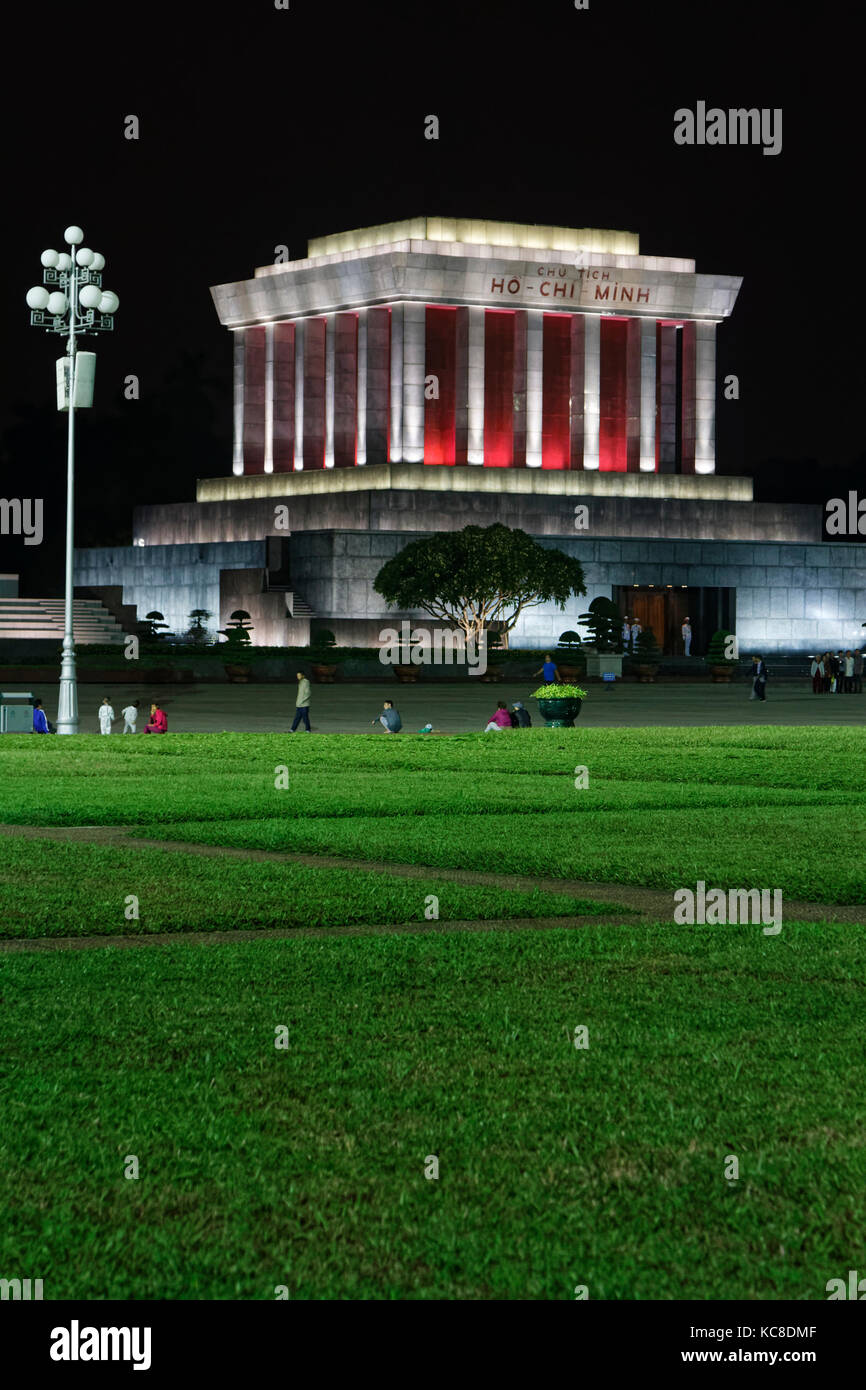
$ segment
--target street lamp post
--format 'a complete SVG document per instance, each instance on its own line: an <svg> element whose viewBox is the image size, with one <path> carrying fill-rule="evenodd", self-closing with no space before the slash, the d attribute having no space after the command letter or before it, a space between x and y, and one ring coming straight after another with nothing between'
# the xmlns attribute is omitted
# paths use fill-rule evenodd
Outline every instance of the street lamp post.
<svg viewBox="0 0 866 1390"><path fill-rule="evenodd" d="M81 352L77 345L77 337L111 330L119 301L115 293L101 289L101 273L105 263L103 255L82 245L84 234L81 228L73 225L64 230L64 239L69 247L69 252L44 251L41 257L44 284L28 290L26 301L31 311L31 324L67 337L67 356L57 362L57 386L58 410L68 410L67 463L67 493L64 629L57 724L58 735L78 732L78 708L73 623L73 554L75 409L92 405L96 354Z"/></svg>

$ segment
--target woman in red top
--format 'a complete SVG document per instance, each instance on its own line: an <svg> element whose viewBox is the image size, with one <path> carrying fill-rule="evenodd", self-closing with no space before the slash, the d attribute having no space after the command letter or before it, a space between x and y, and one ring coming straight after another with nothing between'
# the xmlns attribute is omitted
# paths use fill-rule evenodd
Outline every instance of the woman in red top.
<svg viewBox="0 0 866 1390"><path fill-rule="evenodd" d="M151 703L150 718L144 730L145 734L159 733L164 734L167 730L167 719L165 714L156 703Z"/></svg>

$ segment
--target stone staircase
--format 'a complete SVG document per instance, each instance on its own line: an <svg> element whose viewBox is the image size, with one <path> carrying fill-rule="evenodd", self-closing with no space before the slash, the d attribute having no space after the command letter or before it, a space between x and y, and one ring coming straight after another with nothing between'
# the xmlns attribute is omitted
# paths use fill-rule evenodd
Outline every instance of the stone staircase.
<svg viewBox="0 0 866 1390"><path fill-rule="evenodd" d="M62 639L64 634L64 599L0 598L0 639ZM116 620L99 600L75 599L73 603L73 632L76 645L123 645L124 631Z"/></svg>

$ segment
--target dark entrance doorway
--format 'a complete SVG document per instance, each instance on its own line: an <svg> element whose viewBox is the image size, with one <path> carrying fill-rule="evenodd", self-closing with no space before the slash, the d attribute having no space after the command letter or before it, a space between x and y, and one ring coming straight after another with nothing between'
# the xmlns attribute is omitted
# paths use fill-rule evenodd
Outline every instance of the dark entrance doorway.
<svg viewBox="0 0 866 1390"><path fill-rule="evenodd" d="M681 630L685 617L689 617L693 633L691 655L704 655L714 632L721 628L735 632L735 590L730 588L696 588L681 586L634 585L614 587L613 597L623 615L636 618L644 629L651 628L663 654L683 656L684 650Z"/></svg>

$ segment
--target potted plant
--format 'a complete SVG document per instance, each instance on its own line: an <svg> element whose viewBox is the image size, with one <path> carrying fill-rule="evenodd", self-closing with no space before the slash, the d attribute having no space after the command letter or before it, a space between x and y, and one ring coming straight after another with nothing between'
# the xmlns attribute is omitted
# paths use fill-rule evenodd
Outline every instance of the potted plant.
<svg viewBox="0 0 866 1390"><path fill-rule="evenodd" d="M207 621L214 616L210 611L196 608L190 612L190 625L185 635L187 642L198 645L205 645L210 642L211 636L206 626Z"/></svg>
<svg viewBox="0 0 866 1390"><path fill-rule="evenodd" d="M738 659L734 654L738 648L735 635L721 628L714 633L704 659L710 669L711 676L713 683L729 683L739 664Z"/></svg>
<svg viewBox="0 0 866 1390"><path fill-rule="evenodd" d="M249 613L244 610L234 610L225 629L219 632L226 637L226 660L224 668L230 681L234 683L246 683L249 679L250 674L251 656L249 652L250 640L249 634L252 629Z"/></svg>
<svg viewBox="0 0 866 1390"><path fill-rule="evenodd" d="M575 685L560 683L551 683L536 690L531 697L537 699L539 711L547 726L556 728L573 727L575 718L579 715L582 703L587 694L585 690Z"/></svg>
<svg viewBox="0 0 866 1390"><path fill-rule="evenodd" d="M583 669L568 662L567 658L573 654L579 654L581 650L581 640L577 631L569 630L562 633L559 638L558 649L566 653L566 661L557 659L557 669L565 681L571 684L584 674Z"/></svg>
<svg viewBox="0 0 866 1390"><path fill-rule="evenodd" d="M659 668L657 662L660 651L652 628L645 628L639 633L636 645L638 678L640 682L647 683L654 682Z"/></svg>
<svg viewBox="0 0 866 1390"><path fill-rule="evenodd" d="M594 653L587 656L587 675L600 677L609 672L617 676L622 675L622 617L617 606L611 599L601 596L590 603L588 612L581 615L579 621L590 629L590 643Z"/></svg>
<svg viewBox="0 0 866 1390"><path fill-rule="evenodd" d="M336 638L333 632L325 628L314 633L311 640L310 657L311 667L314 680L318 683L334 683L336 678L337 666L327 660L331 656L336 645Z"/></svg>

